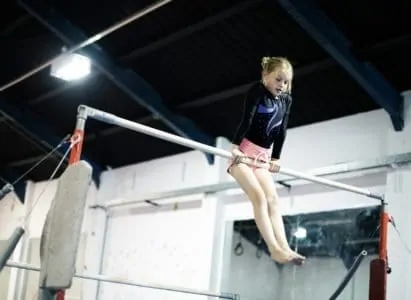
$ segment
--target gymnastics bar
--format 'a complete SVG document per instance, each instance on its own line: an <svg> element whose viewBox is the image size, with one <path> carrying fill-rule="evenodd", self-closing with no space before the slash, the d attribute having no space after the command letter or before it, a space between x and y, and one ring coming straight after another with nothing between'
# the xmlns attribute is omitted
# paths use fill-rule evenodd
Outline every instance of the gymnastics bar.
<svg viewBox="0 0 411 300"><path fill-rule="evenodd" d="M110 113L106 112L86 106L80 104L78 117L83 123L89 117L96 120L121 127L138 132L173 143L204 152L220 156L227 159L233 159L232 153L228 151L200 143L195 141L172 134L141 124L125 119L121 118ZM286 175L332 187L339 189L344 190L380 200L384 199L383 195L375 194L368 190L326 179L306 174L282 167L281 166L279 173Z"/></svg>
<svg viewBox="0 0 411 300"><path fill-rule="evenodd" d="M381 201L381 211L379 245L379 257L375 259L371 262L370 269L369 300L386 300L386 292L388 265L387 244L388 226L390 218L386 210L386 203L383 195L375 194L368 190L348 185L307 174L281 167L278 173L339 189L370 197ZM73 136L77 136L80 140L73 148L70 154L70 163L80 160L84 137L84 133L87 117L109 124L121 127L190 148L204 152L220 156L227 159L234 159L233 154L231 152L194 141L131 121L100 110L83 105L79 105L78 109L76 125Z"/></svg>
<svg viewBox="0 0 411 300"><path fill-rule="evenodd" d="M186 289L180 288L161 285L148 284L144 284L118 278L111 277L102 275L93 275L79 274L75 274L74 277L82 279L99 281L117 284L147 288L153 289L162 290L173 292L177 292L196 295L213 297L221 299L229 299L234 300L239 299L238 295L232 294L221 294L213 293L206 291L191 289ZM33 265L16 262L9 262L5 265L10 268L14 268L37 272L41 271L39 267Z"/></svg>

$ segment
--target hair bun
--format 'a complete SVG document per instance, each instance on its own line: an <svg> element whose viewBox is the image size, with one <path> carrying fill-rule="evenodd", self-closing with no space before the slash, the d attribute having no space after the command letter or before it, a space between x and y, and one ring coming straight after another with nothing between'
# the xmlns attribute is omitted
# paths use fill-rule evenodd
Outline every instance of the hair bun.
<svg viewBox="0 0 411 300"><path fill-rule="evenodd" d="M269 63L271 58L269 57L262 57L261 61L261 65L264 69L268 63Z"/></svg>

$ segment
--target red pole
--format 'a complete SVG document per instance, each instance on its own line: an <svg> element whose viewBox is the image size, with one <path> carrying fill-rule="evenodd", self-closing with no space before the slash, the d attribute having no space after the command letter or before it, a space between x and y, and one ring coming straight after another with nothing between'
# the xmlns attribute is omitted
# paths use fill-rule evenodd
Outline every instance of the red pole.
<svg viewBox="0 0 411 300"><path fill-rule="evenodd" d="M390 218L387 212L386 212L384 208L381 213L380 228L379 247L379 258L387 260L388 255L387 250L387 244L388 226Z"/></svg>
<svg viewBox="0 0 411 300"><path fill-rule="evenodd" d="M59 290L56 295L55 300L64 300L65 298L64 299L65 295L65 291L63 290Z"/></svg>
<svg viewBox="0 0 411 300"><path fill-rule="evenodd" d="M70 153L69 164L70 165L79 161L81 157L82 147L83 146L84 130L79 128L76 128L72 136L71 140L74 145L73 146Z"/></svg>
<svg viewBox="0 0 411 300"><path fill-rule="evenodd" d="M380 219L379 244L379 257L371 262L370 267L369 297L369 300L386 300L387 292L387 284L388 262L387 240L388 230L388 225L390 221L390 218L386 210L386 204L383 200L382 205Z"/></svg>

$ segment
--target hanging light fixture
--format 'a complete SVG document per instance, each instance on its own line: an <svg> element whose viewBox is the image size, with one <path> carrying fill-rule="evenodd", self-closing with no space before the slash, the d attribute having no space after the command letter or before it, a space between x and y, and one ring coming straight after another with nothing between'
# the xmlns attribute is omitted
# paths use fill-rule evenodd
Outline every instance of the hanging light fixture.
<svg viewBox="0 0 411 300"><path fill-rule="evenodd" d="M89 58L83 55L75 53L68 53L60 56L60 58L55 61L51 66L51 73L50 71L51 76L58 78L65 81L72 81L81 79L89 75L91 71L91 62ZM67 49L66 48L62 48L63 52Z"/></svg>

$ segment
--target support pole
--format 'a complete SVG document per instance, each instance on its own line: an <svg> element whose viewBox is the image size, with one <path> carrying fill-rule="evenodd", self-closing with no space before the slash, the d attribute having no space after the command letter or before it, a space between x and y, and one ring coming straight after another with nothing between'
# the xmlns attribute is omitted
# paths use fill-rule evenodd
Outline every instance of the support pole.
<svg viewBox="0 0 411 300"><path fill-rule="evenodd" d="M176 292L199 295L204 296L215 297L221 299L229 299L234 300L238 299L237 295L229 294L219 294L206 291L191 289L187 289L167 286L151 284L147 284L139 283L127 280L101 275L95 275L75 274L74 277L89 280L93 280L125 285L147 288ZM15 268L39 272L41 268L29 264L25 264L16 262L9 262L5 265L11 268Z"/></svg>
<svg viewBox="0 0 411 300"><path fill-rule="evenodd" d="M79 110L77 116L77 120L75 128L72 137L76 142L71 150L69 160L69 164L77 163L80 159L83 145L84 137L85 125L87 117L85 111L81 110Z"/></svg>
<svg viewBox="0 0 411 300"><path fill-rule="evenodd" d="M379 251L379 259L381 259L386 260L388 256L387 249L387 244L388 226L390 219L390 218L386 210L386 204L387 203L383 202L381 208L380 232Z"/></svg>
<svg viewBox="0 0 411 300"><path fill-rule="evenodd" d="M379 257L371 261L370 266L369 296L369 300L386 300L387 294L387 275L389 271L387 245L388 226L390 221L389 213L386 210L386 204L383 200L381 207L380 223L379 242Z"/></svg>
<svg viewBox="0 0 411 300"><path fill-rule="evenodd" d="M335 292L333 293L329 299L330 300L336 300L341 294L358 269L365 256L368 255L367 251L363 250L362 250L345 276L340 284L337 288Z"/></svg>

